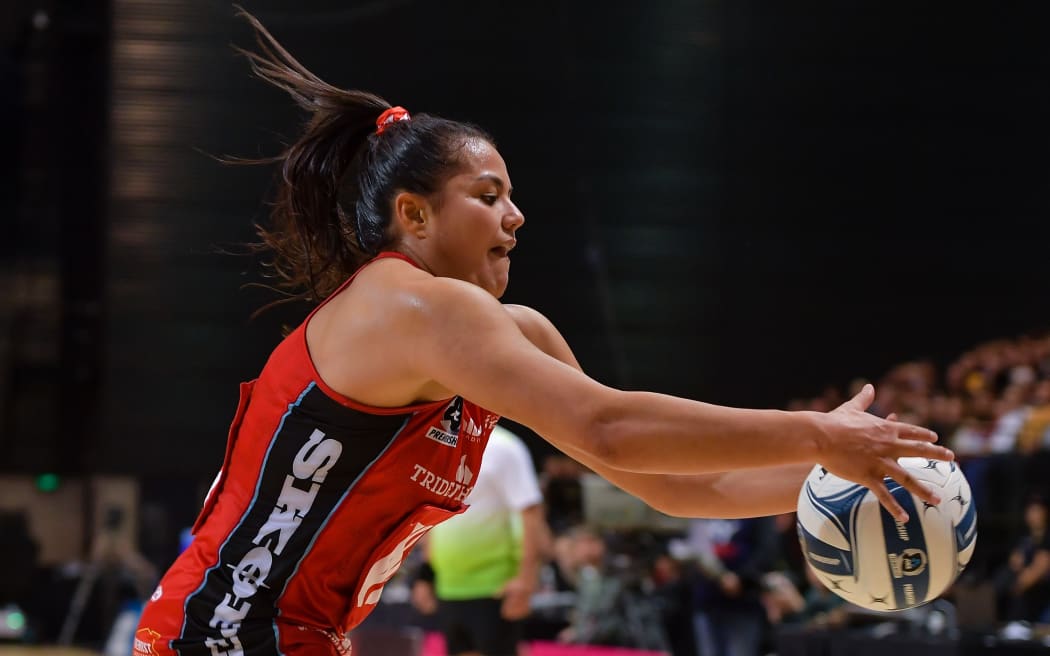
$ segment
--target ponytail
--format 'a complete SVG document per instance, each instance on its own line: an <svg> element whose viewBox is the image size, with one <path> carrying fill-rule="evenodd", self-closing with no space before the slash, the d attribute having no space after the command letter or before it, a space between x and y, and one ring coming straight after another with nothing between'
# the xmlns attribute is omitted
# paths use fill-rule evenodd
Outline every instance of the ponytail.
<svg viewBox="0 0 1050 656"><path fill-rule="evenodd" d="M255 225L260 241L249 246L253 252L270 254L266 275L276 280L273 286L287 296L262 308L300 299L314 304L324 299L376 252L391 245L390 206L395 192L408 191L432 196L460 167L459 149L470 138L494 142L488 134L472 125L422 114L387 124L377 134L377 119L392 106L381 97L364 91L340 89L324 82L299 63L254 16L238 6L238 15L246 19L253 29L258 52L234 48L247 59L256 76L288 93L309 115L302 136L274 157L255 159L226 159L235 164L278 164L281 170L267 226Z"/></svg>
<svg viewBox="0 0 1050 656"><path fill-rule="evenodd" d="M341 182L375 127L375 119L391 105L380 97L363 91L339 89L316 77L281 46L257 18L240 8L238 15L246 18L254 30L258 52L234 48L246 57L255 75L288 93L300 107L310 113L303 135L274 157L236 162L248 164L280 164L280 174L276 196L272 204L269 226L256 225L261 243L255 244L255 250L272 252L272 259L265 264L279 289L291 292L289 297L278 302L297 300L316 302L326 297L368 257L358 243L355 217L339 204Z"/></svg>

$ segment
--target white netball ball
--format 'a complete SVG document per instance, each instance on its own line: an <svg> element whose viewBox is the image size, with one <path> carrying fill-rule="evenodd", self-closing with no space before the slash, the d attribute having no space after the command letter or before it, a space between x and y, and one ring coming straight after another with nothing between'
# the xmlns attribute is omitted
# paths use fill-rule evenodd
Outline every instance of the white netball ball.
<svg viewBox="0 0 1050 656"><path fill-rule="evenodd" d="M968 483L956 463L920 458L900 458L899 464L921 482L935 490L942 501L937 505L927 504L891 479L886 479L886 486L909 515L908 521L902 525L888 513L869 489L831 474L819 465L815 466L804 483L798 501L797 527L805 559L816 575L830 590L855 605L872 610L891 611L914 607L933 600L943 593L965 567L973 554L977 532L976 512Z"/></svg>

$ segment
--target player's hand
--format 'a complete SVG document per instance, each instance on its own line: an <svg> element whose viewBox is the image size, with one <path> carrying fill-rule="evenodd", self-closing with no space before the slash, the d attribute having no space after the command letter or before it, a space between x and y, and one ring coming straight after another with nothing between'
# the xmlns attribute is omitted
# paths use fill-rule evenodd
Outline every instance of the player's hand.
<svg viewBox="0 0 1050 656"><path fill-rule="evenodd" d="M506 620L513 621L523 619L528 616L531 610L531 599L535 586L521 577L516 577L505 584L502 591L501 617Z"/></svg>
<svg viewBox="0 0 1050 656"><path fill-rule="evenodd" d="M426 581L415 581L412 586L411 591L411 602L414 608L423 615L430 615L437 611L438 603L432 584Z"/></svg>
<svg viewBox="0 0 1050 656"><path fill-rule="evenodd" d="M874 387L868 383L857 395L834 410L823 415L823 431L826 438L820 448L819 462L832 473L870 488L886 510L900 522L907 522L907 514L887 488L884 478L889 477L926 502L936 505L941 501L932 490L919 482L898 464L897 457L920 457L944 461L954 460L954 455L950 450L933 444L937 439L936 433L927 429L898 421L892 416L882 419L865 411L875 399Z"/></svg>

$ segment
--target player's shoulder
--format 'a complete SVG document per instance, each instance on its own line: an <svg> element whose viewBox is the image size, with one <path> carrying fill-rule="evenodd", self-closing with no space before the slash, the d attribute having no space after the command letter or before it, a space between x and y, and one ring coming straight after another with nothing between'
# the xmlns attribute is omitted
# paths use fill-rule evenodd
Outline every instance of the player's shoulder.
<svg viewBox="0 0 1050 656"><path fill-rule="evenodd" d="M373 292L371 300L379 302L385 312L397 315L402 313L440 318L468 313L472 310L492 311L499 308L499 302L482 288L471 283L451 278L436 276L409 264L394 260L383 267L375 266L366 279L361 281L370 286Z"/></svg>
<svg viewBox="0 0 1050 656"><path fill-rule="evenodd" d="M516 304L504 304L503 307L515 322L524 335L537 344L550 338L555 330L553 323L544 315L532 307Z"/></svg>
<svg viewBox="0 0 1050 656"><path fill-rule="evenodd" d="M426 274L412 279L402 289L406 299L412 299L415 306L422 310L435 308L444 309L451 306L464 310L471 308L490 310L500 307L498 300L480 286L463 280Z"/></svg>
<svg viewBox="0 0 1050 656"><path fill-rule="evenodd" d="M550 321L544 315L534 308L524 305L507 303L502 305L506 310L518 323L539 324L550 324Z"/></svg>

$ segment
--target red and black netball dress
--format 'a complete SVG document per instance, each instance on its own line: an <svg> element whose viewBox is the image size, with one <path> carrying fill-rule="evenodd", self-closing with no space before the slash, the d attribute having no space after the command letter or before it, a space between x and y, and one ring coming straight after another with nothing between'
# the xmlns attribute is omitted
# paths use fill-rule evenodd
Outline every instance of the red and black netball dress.
<svg viewBox="0 0 1050 656"><path fill-rule="evenodd" d="M357 403L328 388L317 374L307 351L304 322L276 348L257 380L242 385L238 409L229 434L223 466L194 528L195 538L163 578L146 607L135 638L136 656L194 655L267 656L345 651L344 633L361 622L379 600L384 584L392 577L411 548L432 526L465 509L463 502L480 467L483 449L498 416L458 397L399 408L374 408ZM378 257L397 257L412 262L399 254L385 253Z"/></svg>

